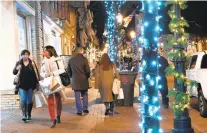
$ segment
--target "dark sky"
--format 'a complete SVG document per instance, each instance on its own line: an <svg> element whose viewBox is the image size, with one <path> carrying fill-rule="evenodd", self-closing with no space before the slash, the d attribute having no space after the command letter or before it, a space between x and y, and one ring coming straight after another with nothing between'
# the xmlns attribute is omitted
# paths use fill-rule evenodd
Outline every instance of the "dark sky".
<svg viewBox="0 0 207 133"><path fill-rule="evenodd" d="M187 3L188 7L188 8L183 11L182 10L182 15L188 22L190 26L191 27L187 28L186 29L187 32L201 36L207 36L207 1L190 1ZM93 25L96 27L97 31L97 37L101 39L104 31L106 19L106 14L105 10L104 3L103 1L92 1L91 3L91 7L94 14L94 21ZM140 5L141 8L141 6L140 2L131 1L127 1L124 8L123 6L121 9L121 13L125 16L129 15L136 7L138 5ZM162 25L164 30L162 34L170 33L169 32L168 24L170 20L169 16L168 18L167 10L166 8L162 10L162 14L163 18L161 21L161 25ZM134 25L134 17L133 19L129 25L128 29L133 29Z"/></svg>

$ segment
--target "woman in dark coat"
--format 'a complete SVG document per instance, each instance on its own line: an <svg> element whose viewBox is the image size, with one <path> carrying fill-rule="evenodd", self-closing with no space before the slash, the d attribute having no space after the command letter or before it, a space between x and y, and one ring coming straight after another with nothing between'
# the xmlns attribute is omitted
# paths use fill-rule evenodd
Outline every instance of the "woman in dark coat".
<svg viewBox="0 0 207 133"><path fill-rule="evenodd" d="M116 65L111 62L109 58L108 54L103 54L103 55L98 65L97 65L95 77L95 88L99 90L101 97L102 102L104 102L106 108L105 115L113 114L114 106L114 95L112 91L113 82L115 78L118 78L119 80L119 74L118 74Z"/></svg>
<svg viewBox="0 0 207 133"><path fill-rule="evenodd" d="M23 113L22 121L26 122L26 120L31 120L31 113L33 105L33 101L32 100L33 96L33 92L36 88L38 84L39 78L39 76L37 68L34 62L30 59L29 60L30 52L27 50L23 50L21 53L21 55L22 59L16 63L15 67L13 70L13 74L15 75L19 74L19 83L15 85L18 89L20 96L22 113Z"/></svg>

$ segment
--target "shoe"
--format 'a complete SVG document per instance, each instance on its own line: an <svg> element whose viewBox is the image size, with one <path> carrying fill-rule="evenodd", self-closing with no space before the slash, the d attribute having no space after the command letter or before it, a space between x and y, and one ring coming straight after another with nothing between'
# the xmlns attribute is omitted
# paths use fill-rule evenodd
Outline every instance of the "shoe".
<svg viewBox="0 0 207 133"><path fill-rule="evenodd" d="M27 117L26 113L27 105L27 104L22 103L21 106L23 117L22 116L22 121L26 123Z"/></svg>
<svg viewBox="0 0 207 133"><path fill-rule="evenodd" d="M57 116L56 121L59 125L61 123L60 116Z"/></svg>
<svg viewBox="0 0 207 133"><path fill-rule="evenodd" d="M109 115L109 113L110 109L106 109L105 114L105 116Z"/></svg>
<svg viewBox="0 0 207 133"><path fill-rule="evenodd" d="M78 116L82 116L82 113L77 113Z"/></svg>
<svg viewBox="0 0 207 133"><path fill-rule="evenodd" d="M50 128L54 128L56 125L56 120L52 120L51 123L51 124Z"/></svg>
<svg viewBox="0 0 207 133"><path fill-rule="evenodd" d="M90 112L87 110L83 110L83 113L88 114Z"/></svg>
<svg viewBox="0 0 207 133"><path fill-rule="evenodd" d="M31 115L27 115L27 119L26 117L27 120L31 120Z"/></svg>
<svg viewBox="0 0 207 133"><path fill-rule="evenodd" d="M31 104L27 104L27 120L31 120L31 115L33 104L32 102Z"/></svg>
<svg viewBox="0 0 207 133"><path fill-rule="evenodd" d="M26 115L22 117L22 120L25 124L27 120L27 119Z"/></svg>

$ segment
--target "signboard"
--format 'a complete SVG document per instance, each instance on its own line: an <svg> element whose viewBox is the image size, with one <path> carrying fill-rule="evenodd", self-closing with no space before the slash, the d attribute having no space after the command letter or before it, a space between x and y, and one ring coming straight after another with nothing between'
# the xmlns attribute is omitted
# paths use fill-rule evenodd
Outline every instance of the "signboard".
<svg viewBox="0 0 207 133"><path fill-rule="evenodd" d="M62 58L64 65L65 69L69 68L68 67L68 64L71 57L71 55L60 55L61 59Z"/></svg>

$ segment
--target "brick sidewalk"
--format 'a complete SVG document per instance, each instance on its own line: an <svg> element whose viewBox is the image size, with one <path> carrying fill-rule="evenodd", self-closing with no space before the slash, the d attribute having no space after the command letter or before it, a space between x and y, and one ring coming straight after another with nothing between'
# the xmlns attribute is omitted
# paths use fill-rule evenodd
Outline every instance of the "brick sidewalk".
<svg viewBox="0 0 207 133"><path fill-rule="evenodd" d="M77 116L74 101L72 100L63 106L63 111L61 119L62 119L62 123L56 126L56 128L52 129L49 128L50 124L49 116L48 112L47 107L37 109L33 109L32 118L34 119L28 123L22 123L20 119L21 118L21 114L20 110L2 110L1 115L2 115L1 120L2 133L58 133L56 132L63 133L139 133L140 131L138 124L140 119L139 116L138 107L141 105L135 102L134 107L117 107L116 110L121 114L110 117L105 117L104 114L105 109L103 104L100 104L99 97L99 93L94 89L89 89L89 111L90 111L89 115L81 116ZM197 133L204 133L207 129L206 125L207 121L206 119L200 117L198 112L192 109L190 112L192 120L192 124L196 132ZM163 128L165 133L170 133L173 126L173 115L169 109L161 109L161 113L163 117L161 124L162 129Z"/></svg>

